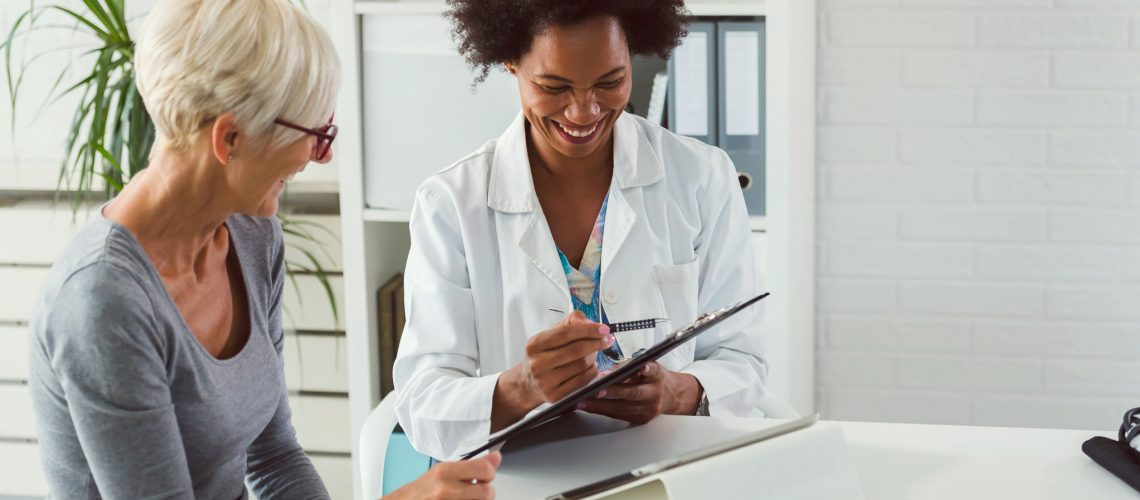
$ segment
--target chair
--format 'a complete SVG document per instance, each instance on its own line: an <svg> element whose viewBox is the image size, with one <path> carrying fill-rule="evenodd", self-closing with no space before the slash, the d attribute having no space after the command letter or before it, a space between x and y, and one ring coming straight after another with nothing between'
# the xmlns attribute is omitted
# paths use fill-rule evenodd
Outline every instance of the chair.
<svg viewBox="0 0 1140 500"><path fill-rule="evenodd" d="M361 430L359 451L362 500L376 500L415 479L428 470L430 466L430 458L415 451L402 431L398 431L395 411L396 393L388 394L367 418Z"/></svg>

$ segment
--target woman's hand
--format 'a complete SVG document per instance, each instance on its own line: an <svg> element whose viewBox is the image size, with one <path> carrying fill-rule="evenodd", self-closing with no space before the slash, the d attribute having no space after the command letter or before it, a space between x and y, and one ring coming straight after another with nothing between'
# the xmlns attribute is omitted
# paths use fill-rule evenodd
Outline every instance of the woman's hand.
<svg viewBox="0 0 1140 500"><path fill-rule="evenodd" d="M495 497L494 489L490 484L502 460L500 452L493 452L480 458L462 462L438 463L422 476L384 498L393 500L404 499L429 499L433 500L458 499L489 500Z"/></svg>
<svg viewBox="0 0 1140 500"><path fill-rule="evenodd" d="M612 345L614 339L607 326L587 320L581 312L575 311L556 326L532 337L526 343L526 360L501 374L496 384L492 410L492 432L496 432L517 420L543 402L555 402L593 380L597 376L596 357L598 352Z"/></svg>
<svg viewBox="0 0 1140 500"><path fill-rule="evenodd" d="M655 362L646 365L642 371L621 383L615 384L602 391L596 396L579 405L579 409L636 424L647 423L660 414L670 414L689 415L695 414L702 392L700 384L693 375L670 371Z"/></svg>

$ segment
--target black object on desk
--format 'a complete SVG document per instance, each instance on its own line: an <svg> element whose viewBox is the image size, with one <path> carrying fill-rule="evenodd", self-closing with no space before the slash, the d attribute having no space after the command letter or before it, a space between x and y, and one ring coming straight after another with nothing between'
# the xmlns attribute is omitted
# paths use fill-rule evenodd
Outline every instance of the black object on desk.
<svg viewBox="0 0 1140 500"><path fill-rule="evenodd" d="M1140 408L1134 408L1126 413L1119 432L1118 441L1099 436L1090 439L1083 443L1082 451L1098 464L1116 476L1134 489L1140 492L1140 452L1132 447L1130 443L1134 439L1140 439Z"/></svg>
<svg viewBox="0 0 1140 500"><path fill-rule="evenodd" d="M700 316L691 324L671 334L642 353L618 365L607 375L596 379L542 410L535 412L511 426L493 435L483 444L469 452L462 455L462 460L470 459L484 452L498 449L511 438L551 420L561 415L575 410L578 404L605 388L625 380L636 374L647 364L660 358L677 347L748 307L769 296L769 292L757 296Z"/></svg>

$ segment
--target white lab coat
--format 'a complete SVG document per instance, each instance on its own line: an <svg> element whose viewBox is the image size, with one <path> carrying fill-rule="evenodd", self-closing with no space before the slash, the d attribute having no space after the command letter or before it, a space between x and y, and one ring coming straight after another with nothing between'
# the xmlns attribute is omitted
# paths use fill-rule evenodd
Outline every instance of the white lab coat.
<svg viewBox="0 0 1140 500"><path fill-rule="evenodd" d="M474 447L489 435L493 393L499 374L524 360L526 339L553 326L566 315L548 310L573 311L570 295L555 244L535 192L527 154L524 117L520 114L502 136L426 180L418 190L410 221L411 245L405 276L406 323L394 368L398 420L417 450L446 461ZM757 294L747 212L732 163L722 150L670 132L626 112L614 124L614 165L603 244L600 299L611 322L668 317L672 322L640 334L617 334L626 355L653 343L704 313ZM660 359L664 368L694 374L706 391L712 415L749 415L763 395L767 370L763 354L762 307L753 307Z"/></svg>

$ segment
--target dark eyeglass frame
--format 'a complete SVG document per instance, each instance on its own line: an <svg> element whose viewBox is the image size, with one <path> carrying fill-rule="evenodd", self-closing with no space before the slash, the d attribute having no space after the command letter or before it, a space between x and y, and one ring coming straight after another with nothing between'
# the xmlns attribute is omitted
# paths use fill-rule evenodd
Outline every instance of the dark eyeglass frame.
<svg viewBox="0 0 1140 500"><path fill-rule="evenodd" d="M314 136L318 139L313 148L313 159L320 160L326 157L329 152L338 132L338 128L333 122L335 114L329 118L328 123L317 129L312 129L281 119L275 119L273 123Z"/></svg>

